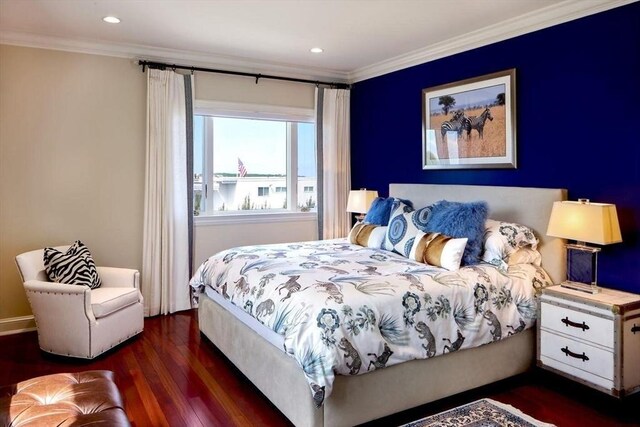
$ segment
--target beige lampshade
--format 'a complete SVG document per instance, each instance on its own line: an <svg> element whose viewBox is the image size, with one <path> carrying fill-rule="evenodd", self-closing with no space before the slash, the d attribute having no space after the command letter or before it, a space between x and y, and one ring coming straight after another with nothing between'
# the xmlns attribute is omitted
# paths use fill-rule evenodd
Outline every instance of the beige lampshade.
<svg viewBox="0 0 640 427"><path fill-rule="evenodd" d="M554 202L548 227L547 235L584 242L593 243L603 245L622 242L620 229L615 204L591 203L585 199L578 201L564 201Z"/></svg>
<svg viewBox="0 0 640 427"><path fill-rule="evenodd" d="M358 213L366 213L369 209L373 201L378 195L377 191L368 190L364 189L358 190L351 190L349 194L347 206L347 212Z"/></svg>

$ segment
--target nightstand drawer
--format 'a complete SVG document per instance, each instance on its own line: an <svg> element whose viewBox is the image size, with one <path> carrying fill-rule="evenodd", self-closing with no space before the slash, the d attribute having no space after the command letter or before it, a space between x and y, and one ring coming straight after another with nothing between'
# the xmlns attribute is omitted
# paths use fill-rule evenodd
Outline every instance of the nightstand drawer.
<svg viewBox="0 0 640 427"><path fill-rule="evenodd" d="M614 345L614 326L613 319L608 319L600 317L574 309L555 305L545 301L541 303L541 328L555 331L613 349Z"/></svg>
<svg viewBox="0 0 640 427"><path fill-rule="evenodd" d="M576 368L578 373L572 374L584 379L588 379L593 375L606 379L613 382L614 378L614 355L612 352L564 337L560 336L548 331L541 331L540 339L541 341L541 356L555 360L563 364ZM592 375L584 376L578 375L582 371Z"/></svg>
<svg viewBox="0 0 640 427"><path fill-rule="evenodd" d="M540 299L538 324L538 346L537 350L538 366L618 397L640 392L640 333L634 331L640 324L640 295L600 287L600 293L592 294L560 286L551 286L543 289Z"/></svg>

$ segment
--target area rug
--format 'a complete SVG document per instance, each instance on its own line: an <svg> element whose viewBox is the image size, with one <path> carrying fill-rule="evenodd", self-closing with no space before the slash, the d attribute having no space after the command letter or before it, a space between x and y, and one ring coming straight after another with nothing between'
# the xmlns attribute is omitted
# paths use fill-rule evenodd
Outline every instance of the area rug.
<svg viewBox="0 0 640 427"><path fill-rule="evenodd" d="M474 402L406 424L400 427L511 427L552 427L554 424L543 423L527 415L515 408L509 405L489 399L481 399Z"/></svg>

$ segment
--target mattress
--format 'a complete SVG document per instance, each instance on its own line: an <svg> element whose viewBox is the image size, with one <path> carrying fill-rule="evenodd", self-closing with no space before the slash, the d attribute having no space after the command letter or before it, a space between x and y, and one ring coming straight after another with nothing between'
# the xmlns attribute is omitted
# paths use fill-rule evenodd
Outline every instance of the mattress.
<svg viewBox="0 0 640 427"><path fill-rule="evenodd" d="M359 375L413 359L424 359L501 340L533 326L537 307L536 290L552 283L543 269L531 264L510 266L506 272L489 265L471 266L452 272L415 262L391 252L352 245L342 238L337 240L234 248L214 255L201 265L190 283L225 306L249 327L294 358L306 376L315 403L319 406L331 392L335 375Z"/></svg>
<svg viewBox="0 0 640 427"><path fill-rule="evenodd" d="M232 303L230 300L226 299L219 293L208 285L204 290L205 294L228 311L238 320L243 323L275 347L283 351L284 351L284 336L275 332L261 323L254 317L253 317Z"/></svg>

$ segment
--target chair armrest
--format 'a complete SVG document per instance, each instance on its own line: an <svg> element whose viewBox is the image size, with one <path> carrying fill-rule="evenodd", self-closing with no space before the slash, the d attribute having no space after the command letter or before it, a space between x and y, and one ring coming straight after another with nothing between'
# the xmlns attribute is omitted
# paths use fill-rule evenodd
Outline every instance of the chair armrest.
<svg viewBox="0 0 640 427"><path fill-rule="evenodd" d="M139 272L134 269L107 267L97 267L97 271L102 281L102 286L107 287L133 287L139 290Z"/></svg>
<svg viewBox="0 0 640 427"><path fill-rule="evenodd" d="M73 285L35 280L29 280L24 283L24 287L31 305L32 310L38 322L59 323L58 319L64 312L64 317L75 318L76 321L88 320L91 324L96 322L91 306L91 290L88 286Z"/></svg>
<svg viewBox="0 0 640 427"><path fill-rule="evenodd" d="M63 283L50 282L37 280L29 280L24 283L25 289L29 292L36 292L47 293L57 295L57 294L66 295L77 295L84 296L85 292L90 292L90 288L86 286L65 284Z"/></svg>

